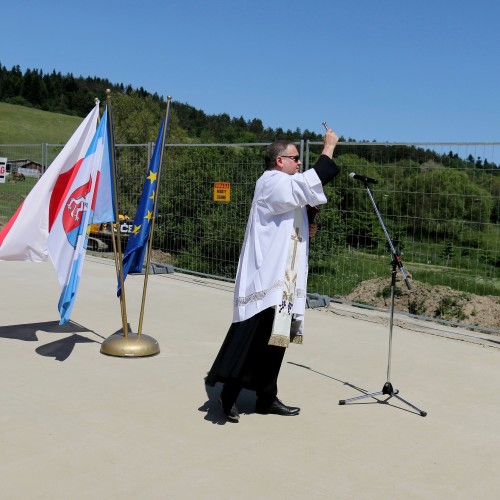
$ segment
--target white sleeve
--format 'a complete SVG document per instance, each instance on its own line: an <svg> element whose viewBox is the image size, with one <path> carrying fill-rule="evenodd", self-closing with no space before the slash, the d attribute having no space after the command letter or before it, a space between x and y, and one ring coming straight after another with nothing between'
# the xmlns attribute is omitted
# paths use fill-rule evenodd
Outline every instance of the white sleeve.
<svg viewBox="0 0 500 500"><path fill-rule="evenodd" d="M285 213L299 206L323 204L327 202L320 179L314 169L310 169L304 173L298 173L293 175L289 175L279 171L274 171L272 175L266 180L262 190L262 202L267 206L271 213L278 214Z"/></svg>

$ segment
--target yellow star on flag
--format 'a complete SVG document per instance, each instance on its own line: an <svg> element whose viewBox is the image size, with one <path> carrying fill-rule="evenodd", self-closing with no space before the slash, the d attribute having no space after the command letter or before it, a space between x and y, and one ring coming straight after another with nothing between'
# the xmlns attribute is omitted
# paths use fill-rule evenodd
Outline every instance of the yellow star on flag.
<svg viewBox="0 0 500 500"><path fill-rule="evenodd" d="M148 209L147 216L146 214L144 218L147 219L149 220L147 221L151 220L152 216L152 211L149 211Z"/></svg>
<svg viewBox="0 0 500 500"><path fill-rule="evenodd" d="M155 190L153 190L151 196L148 198L154 200L155 194Z"/></svg>
<svg viewBox="0 0 500 500"><path fill-rule="evenodd" d="M156 181L157 175L157 174L150 170L148 177L147 175L147 179L148 179L152 182Z"/></svg>
<svg viewBox="0 0 500 500"><path fill-rule="evenodd" d="M134 227L133 232L132 230L133 235L137 235L139 232L142 225L136 226L135 224Z"/></svg>

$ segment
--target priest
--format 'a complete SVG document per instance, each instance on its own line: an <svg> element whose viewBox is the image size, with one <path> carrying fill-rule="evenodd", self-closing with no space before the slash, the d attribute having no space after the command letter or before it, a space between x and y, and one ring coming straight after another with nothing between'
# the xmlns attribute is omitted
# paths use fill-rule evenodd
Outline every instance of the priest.
<svg viewBox="0 0 500 500"><path fill-rule="evenodd" d="M286 348L291 343L302 343L304 327L308 265L309 237L314 235L317 229L314 219L316 206L328 202L322 188L340 172L332 157L339 138L332 129L327 129L321 156L314 167L301 174L300 156L294 143L289 141L277 141L267 147L265 158L266 170L257 181L238 265L234 294L233 321L205 381L210 387L221 381L224 385L220 395L221 408L228 421L238 422L240 417L236 402L242 387L256 392L256 413L288 416L299 415L300 408L286 405L278 399L277 381Z"/></svg>

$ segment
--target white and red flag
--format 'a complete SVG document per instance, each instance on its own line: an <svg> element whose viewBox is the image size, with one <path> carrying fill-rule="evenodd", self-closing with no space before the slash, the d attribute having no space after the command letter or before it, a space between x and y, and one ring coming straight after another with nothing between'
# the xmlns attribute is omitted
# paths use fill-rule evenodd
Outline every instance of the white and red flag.
<svg viewBox="0 0 500 500"><path fill-rule="evenodd" d="M113 184L111 180L111 166L109 145L110 131L107 109L97 130L95 128L98 112L97 104L62 151L30 193L23 204L0 234L0 259L41 261L46 259L48 255L54 265L62 291L59 302L59 309L62 325L69 320L79 283L86 250L88 224L94 222L106 222L115 221ZM61 157L71 142L77 146L78 152L74 148ZM51 171L50 181L46 181L37 191L37 187ZM56 172L52 171L54 164L58 167ZM34 193L35 199L32 204L30 199ZM22 227L27 232L20 233ZM95 210L96 218L92 217Z"/></svg>

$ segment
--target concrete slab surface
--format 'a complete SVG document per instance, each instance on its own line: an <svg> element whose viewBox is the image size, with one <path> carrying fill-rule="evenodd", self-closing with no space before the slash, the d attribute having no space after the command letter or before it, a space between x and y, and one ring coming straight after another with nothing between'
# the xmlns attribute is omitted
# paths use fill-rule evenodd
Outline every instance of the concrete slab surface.
<svg viewBox="0 0 500 500"><path fill-rule="evenodd" d="M226 422L217 404L219 388L205 388L203 380L229 327L231 316L232 284L179 274L149 275L143 332L159 341L161 352L156 356L134 360L100 354L101 342L121 328L120 306L115 294L114 261L88 256L71 322L60 327L57 306L60 289L51 263L0 262L0 498L5 499L305 499L489 499L497 498L500 487L500 349L499 338L397 316L393 332L390 380L403 399L429 413L425 418L395 397L382 404L372 397L342 406L338 401L381 390L387 379L389 328L387 314L338 304L306 311L305 344L288 348L280 377L280 400L303 408L296 418L255 414L253 393L244 390L238 401L242 419L236 424ZM126 282L127 313L132 330L137 331L144 276L130 276Z"/></svg>

